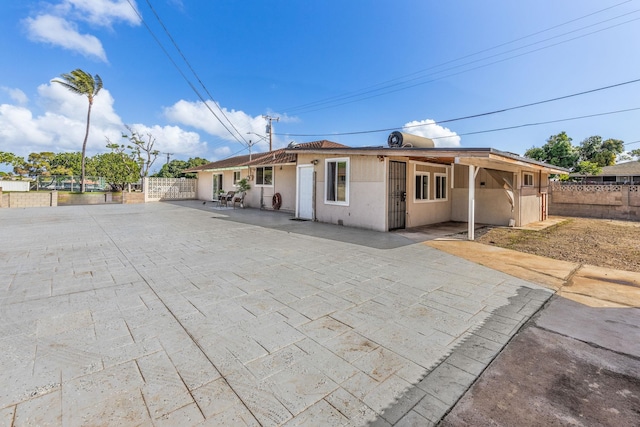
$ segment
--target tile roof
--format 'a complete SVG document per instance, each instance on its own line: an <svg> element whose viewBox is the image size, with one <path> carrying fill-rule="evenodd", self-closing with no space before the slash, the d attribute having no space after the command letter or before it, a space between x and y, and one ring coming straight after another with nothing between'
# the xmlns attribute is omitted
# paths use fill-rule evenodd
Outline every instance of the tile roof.
<svg viewBox="0 0 640 427"><path fill-rule="evenodd" d="M213 162L186 170L183 172L195 172L216 169L228 168L233 167L244 166L249 159L249 155L242 155L221 160Z"/></svg>
<svg viewBox="0 0 640 427"><path fill-rule="evenodd" d="M184 172L193 172L238 167L282 164L295 163L297 159L296 153L285 153L292 148L304 150L305 149L348 148L347 146L335 142L323 140L305 143L301 143L294 146L261 153L256 153L251 155L252 161L249 160L250 155L245 155L233 157L213 162L200 166L186 170Z"/></svg>
<svg viewBox="0 0 640 427"><path fill-rule="evenodd" d="M621 163L611 166L607 166L603 167L601 172L595 176L613 176L636 175L640 175L640 161L629 161L627 162ZM571 176L589 176L578 173L572 173Z"/></svg>
<svg viewBox="0 0 640 427"><path fill-rule="evenodd" d="M640 161L630 161L610 166L602 167L602 172L598 175L640 175Z"/></svg>

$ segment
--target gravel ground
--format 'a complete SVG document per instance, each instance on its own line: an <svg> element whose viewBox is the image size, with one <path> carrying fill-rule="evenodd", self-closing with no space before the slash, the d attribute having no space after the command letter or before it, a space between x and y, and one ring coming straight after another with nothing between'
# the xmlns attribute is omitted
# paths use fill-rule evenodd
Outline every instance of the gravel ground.
<svg viewBox="0 0 640 427"><path fill-rule="evenodd" d="M640 222L579 218L568 218L567 220L541 231L531 231L500 227L484 229L478 233L477 241L484 244L494 245L505 248L561 260L629 271L640 272Z"/></svg>

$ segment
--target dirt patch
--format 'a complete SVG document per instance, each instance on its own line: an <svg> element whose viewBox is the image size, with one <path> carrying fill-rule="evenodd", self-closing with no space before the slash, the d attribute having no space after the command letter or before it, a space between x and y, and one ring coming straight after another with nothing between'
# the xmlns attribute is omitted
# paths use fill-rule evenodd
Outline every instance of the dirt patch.
<svg viewBox="0 0 640 427"><path fill-rule="evenodd" d="M576 218L570 218L558 224L543 230L535 231L500 227L488 228L479 232L475 240L484 244L492 245L560 260L628 271L640 272L640 222L632 222L596 219Z"/></svg>

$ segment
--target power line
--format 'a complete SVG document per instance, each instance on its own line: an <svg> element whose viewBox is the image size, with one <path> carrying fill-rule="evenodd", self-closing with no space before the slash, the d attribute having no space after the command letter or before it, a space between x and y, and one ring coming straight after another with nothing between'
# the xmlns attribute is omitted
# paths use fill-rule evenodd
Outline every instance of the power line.
<svg viewBox="0 0 640 427"><path fill-rule="evenodd" d="M595 117L622 113L640 110L640 106L632 108L595 114L572 117L541 122L528 123L506 127L463 133L459 134L455 133L446 136L432 137L429 139L439 139L448 138L454 136L465 136L509 130L527 127L537 126L547 124L563 122Z"/></svg>
<svg viewBox="0 0 640 427"><path fill-rule="evenodd" d="M150 0L146 0L146 2L153 13L156 19L160 24L166 34L169 38L180 55L209 97L214 103L219 111L222 115L245 143L246 144L247 142L243 135L239 131L220 107L190 63L167 28L150 2Z"/></svg>
<svg viewBox="0 0 640 427"><path fill-rule="evenodd" d="M353 93L360 92L380 86L409 77L420 74L433 69L487 52L538 35L566 25L606 11L630 2L634 0L627 0L622 2L600 10L582 16L527 35L488 48L450 60L395 78L378 83L364 88ZM291 111L300 109L309 106L316 105L324 101L328 101L336 99L342 99L343 95L338 95L320 100L288 108L283 110ZM369 93L365 91L364 94Z"/></svg>
<svg viewBox="0 0 640 427"><path fill-rule="evenodd" d="M430 137L430 139L442 139L457 136L465 136L486 133L508 130L541 125L581 119L601 116L621 113L640 110L640 106L632 108L588 115L579 116L554 120L516 125L507 127L490 129L465 133L452 133L448 135L436 137ZM288 136L315 136L313 137L324 136L349 135L386 132L404 128L395 127L397 128L391 128L365 131L341 133L327 134L304 135L296 134L285 134ZM433 124L423 124L412 126L410 127L416 127L432 125Z"/></svg>
<svg viewBox="0 0 640 427"><path fill-rule="evenodd" d="M434 121L434 123L428 123L416 125L389 128L373 130L357 131L326 134L285 134L288 136L298 136L311 137L330 136L351 135L392 131L402 129L427 126L464 120L492 115L518 109L534 106L565 99L614 88L626 85L640 82L640 78L632 80L585 91L544 100L496 110L492 111L455 118L438 121Z"/></svg>
<svg viewBox="0 0 640 427"><path fill-rule="evenodd" d="M131 2L131 0L126 0L137 15L148 31L161 49L179 73L185 81L212 114L229 133L236 141L242 144L247 142L241 141L226 125L211 108L202 95L186 76L165 48L138 11Z"/></svg>
<svg viewBox="0 0 640 427"><path fill-rule="evenodd" d="M620 23L539 48L457 72L409 85L410 82L414 81L483 61L530 47L607 22L639 12L640 10L636 10L574 30L523 46L482 58L460 64L424 75L374 89L357 91L347 95L337 96L291 108L285 110L289 113L303 114L340 106L408 89L485 67L523 56L566 43L613 28L639 20L640 18L636 18ZM432 69L479 54L475 53L453 60L407 75L407 76L387 81L392 82L416 74L421 74ZM490 48L479 52L485 52L496 48ZM382 85L382 83L370 87L372 88ZM508 42L498 46L503 46L512 42ZM392 89L380 93L376 93L387 89ZM346 102L334 103L342 100Z"/></svg>

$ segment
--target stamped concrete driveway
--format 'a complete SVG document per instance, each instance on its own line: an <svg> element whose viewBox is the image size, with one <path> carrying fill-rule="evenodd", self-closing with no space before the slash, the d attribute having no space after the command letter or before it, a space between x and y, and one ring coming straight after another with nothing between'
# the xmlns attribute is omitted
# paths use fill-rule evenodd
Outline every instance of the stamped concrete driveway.
<svg viewBox="0 0 640 427"><path fill-rule="evenodd" d="M248 212L215 211L209 206L191 202L178 205L165 203L0 210L0 425L232 425L428 425L438 421L527 319L552 295L545 289L425 246L395 239L393 235L294 221L270 212L257 212L265 221L264 227L246 220Z"/></svg>

